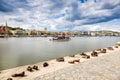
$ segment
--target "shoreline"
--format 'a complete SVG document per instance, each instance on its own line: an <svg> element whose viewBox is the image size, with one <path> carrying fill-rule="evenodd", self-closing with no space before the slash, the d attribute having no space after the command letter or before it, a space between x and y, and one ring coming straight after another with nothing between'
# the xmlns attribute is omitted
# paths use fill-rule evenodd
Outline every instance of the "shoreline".
<svg viewBox="0 0 120 80"><path fill-rule="evenodd" d="M35 77L36 79L36 77L45 75L59 70L65 68L76 65L77 64L79 64L79 62L76 62L73 64L68 63L68 61L76 60L80 59L80 63L84 63L89 60L89 61L97 58L100 57L104 56L105 55L109 55L110 53L114 53L115 51L119 51L120 49L120 45L118 48L114 48L114 50L109 50L106 48L104 49L107 49L107 53L100 53L98 56L98 57L92 57L91 54L92 51L88 52L85 53L88 55L90 55L90 59L88 59L82 58L80 54L75 54L75 55L74 57L66 56L64 57L65 61L63 62L57 62L56 59L54 59L47 61L36 63L37 64L26 65L14 68L0 71L0 80L7 80L8 78L12 78L14 80L19 80L17 79L24 80L28 79L30 80L34 80ZM34 66L32 65L37 65L39 69L38 71L34 70L33 72L30 72L26 70L28 66ZM27 76L24 77L11 77L12 74L19 73L23 71L25 71L25 75ZM46 67L43 67L43 63L46 62L50 65ZM114 47L113 45L112 47Z"/></svg>

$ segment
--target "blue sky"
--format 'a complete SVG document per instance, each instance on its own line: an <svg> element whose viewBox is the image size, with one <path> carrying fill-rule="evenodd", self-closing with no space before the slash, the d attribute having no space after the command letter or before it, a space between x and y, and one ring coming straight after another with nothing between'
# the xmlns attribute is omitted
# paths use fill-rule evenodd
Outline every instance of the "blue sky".
<svg viewBox="0 0 120 80"><path fill-rule="evenodd" d="M45 28L46 26L49 31L79 31L83 30L85 31L90 30L88 31L101 30L106 30L119 31L120 33L120 1L118 0L0 0L0 25L4 25L6 20L8 22L9 26L18 27L18 26L27 29L32 29L41 30Z"/></svg>

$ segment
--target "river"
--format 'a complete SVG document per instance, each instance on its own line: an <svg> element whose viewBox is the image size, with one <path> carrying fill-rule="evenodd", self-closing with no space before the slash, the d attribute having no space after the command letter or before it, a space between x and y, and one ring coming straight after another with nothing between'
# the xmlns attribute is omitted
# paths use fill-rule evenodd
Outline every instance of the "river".
<svg viewBox="0 0 120 80"><path fill-rule="evenodd" d="M0 70L2 70L12 68L19 66L30 64L34 64L35 63L52 59L63 56L66 56L71 54L75 54L83 52L85 52L93 50L110 46L113 46L116 42L120 41L120 37L72 37L70 41L61 42L49 41L50 37L27 37L25 38L10 38L6 39L0 38Z"/></svg>

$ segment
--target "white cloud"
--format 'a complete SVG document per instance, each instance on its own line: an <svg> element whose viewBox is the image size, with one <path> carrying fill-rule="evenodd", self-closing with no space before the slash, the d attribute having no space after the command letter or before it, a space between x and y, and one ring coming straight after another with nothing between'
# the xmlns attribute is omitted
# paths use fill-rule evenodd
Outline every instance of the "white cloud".
<svg viewBox="0 0 120 80"><path fill-rule="evenodd" d="M45 27L52 31L55 30L59 31L60 30L98 30L107 29L111 30L115 30L117 31L120 30L119 28L120 27L115 27L120 25L112 25L110 28L109 25L99 25L99 23L101 23L114 20L115 19L120 19L120 11L119 13L120 7L120 1L118 0L101 0L96 3L92 0L88 0L86 3L82 3L78 0L68 0L70 1L62 0L29 0L25 1L28 3L20 2L22 3L16 2L13 0L8 2L10 2L10 3L14 2L18 5L14 5L13 8L16 10L10 13L1 13L0 11L0 24L4 24L7 19L9 25L12 26L16 27L19 26L23 28L36 29L42 29ZM61 14L65 14L65 16L60 17L56 19L53 17ZM107 24L109 23L105 23L103 24ZM21 5L24 4L23 6ZM10 5L12 5L11 3ZM118 30L116 29L118 28Z"/></svg>

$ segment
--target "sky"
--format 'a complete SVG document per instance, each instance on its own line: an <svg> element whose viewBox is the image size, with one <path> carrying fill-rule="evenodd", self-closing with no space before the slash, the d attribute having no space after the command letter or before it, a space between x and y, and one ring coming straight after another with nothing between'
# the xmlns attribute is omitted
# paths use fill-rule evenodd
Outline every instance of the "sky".
<svg viewBox="0 0 120 80"><path fill-rule="evenodd" d="M6 20L8 24L8 25L14 27L20 27L25 29L29 29L42 30L46 27L48 31L95 31L104 30L119 31L120 33L120 0L0 0L0 25L5 25Z"/></svg>

